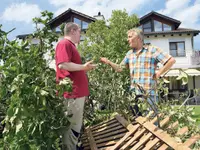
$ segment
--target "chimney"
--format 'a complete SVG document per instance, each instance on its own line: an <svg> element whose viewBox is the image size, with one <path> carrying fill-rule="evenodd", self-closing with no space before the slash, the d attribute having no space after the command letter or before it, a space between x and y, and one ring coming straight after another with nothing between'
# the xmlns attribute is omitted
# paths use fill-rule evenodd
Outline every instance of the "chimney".
<svg viewBox="0 0 200 150"><path fill-rule="evenodd" d="M100 20L105 20L104 16L100 14L102 13L100 12L99 10L98 15L93 16L95 19Z"/></svg>

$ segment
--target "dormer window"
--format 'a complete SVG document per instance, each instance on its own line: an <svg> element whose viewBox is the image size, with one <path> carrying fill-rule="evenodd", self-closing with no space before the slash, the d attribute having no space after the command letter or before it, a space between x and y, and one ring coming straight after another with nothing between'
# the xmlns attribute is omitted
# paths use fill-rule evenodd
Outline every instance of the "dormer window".
<svg viewBox="0 0 200 150"><path fill-rule="evenodd" d="M163 23L156 20L154 20L154 30L155 32L164 31L171 31L171 26L168 25Z"/></svg>
<svg viewBox="0 0 200 150"><path fill-rule="evenodd" d="M74 23L78 24L81 28L81 20L77 18L74 18Z"/></svg>
<svg viewBox="0 0 200 150"><path fill-rule="evenodd" d="M152 31L151 28L152 30L151 26L151 22L150 21L148 22L143 25L143 31L146 32L151 32Z"/></svg>
<svg viewBox="0 0 200 150"><path fill-rule="evenodd" d="M87 29L89 24L87 22L83 21L82 22L82 29Z"/></svg>
<svg viewBox="0 0 200 150"><path fill-rule="evenodd" d="M154 20L154 29L155 33L157 31L163 31L162 28L162 23L158 21Z"/></svg>
<svg viewBox="0 0 200 150"><path fill-rule="evenodd" d="M82 30L84 30L88 28L89 23L81 20L77 18L74 18L74 23L78 24Z"/></svg>
<svg viewBox="0 0 200 150"><path fill-rule="evenodd" d="M163 27L164 31L171 31L172 29L172 27L166 24L163 24Z"/></svg>

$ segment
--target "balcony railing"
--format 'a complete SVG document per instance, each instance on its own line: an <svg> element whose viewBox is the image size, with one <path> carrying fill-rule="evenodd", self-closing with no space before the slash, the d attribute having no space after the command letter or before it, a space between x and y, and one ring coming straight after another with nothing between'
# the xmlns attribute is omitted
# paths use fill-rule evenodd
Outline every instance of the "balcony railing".
<svg viewBox="0 0 200 150"><path fill-rule="evenodd" d="M200 51L193 51L191 55L191 64L194 65L200 65Z"/></svg>

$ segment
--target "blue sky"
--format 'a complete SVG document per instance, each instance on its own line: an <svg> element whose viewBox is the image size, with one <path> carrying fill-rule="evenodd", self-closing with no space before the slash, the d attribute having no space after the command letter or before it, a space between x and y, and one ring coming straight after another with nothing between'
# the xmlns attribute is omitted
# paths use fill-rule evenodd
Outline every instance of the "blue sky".
<svg viewBox="0 0 200 150"><path fill-rule="evenodd" d="M3 26L3 30L8 31L16 27L16 30L12 32L9 36L10 39L14 39L17 35L30 33L34 30L34 26L32 22L32 18L40 15L40 12L46 10L53 12L55 16L56 16L67 10L69 8L76 10L91 16L98 15L96 14L100 11L105 17L107 19L111 16L112 10L121 9L126 9L129 14L135 13L140 17L148 13L153 10L181 21L182 22L180 26L186 28L196 29L200 30L200 0L183 0L181 1L173 0L122 0L65 0L1 0L0 11L0 22ZM194 48L200 50L200 34L194 38Z"/></svg>

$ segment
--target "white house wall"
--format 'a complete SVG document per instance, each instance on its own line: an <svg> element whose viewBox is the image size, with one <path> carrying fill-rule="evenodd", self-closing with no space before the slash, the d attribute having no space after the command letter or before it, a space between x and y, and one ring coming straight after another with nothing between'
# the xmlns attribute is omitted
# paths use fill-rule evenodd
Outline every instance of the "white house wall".
<svg viewBox="0 0 200 150"><path fill-rule="evenodd" d="M172 67L177 68L179 68L186 67L186 68L191 65L191 55L193 50L192 45L192 39L191 41L192 35L182 34L182 36L176 35L172 36L170 35L166 35L164 38L163 35L157 35L157 37L153 36L153 35L148 38L145 35L145 39L144 42L147 43L151 43L151 44L159 47L165 52L169 54L170 53L169 48L169 42L175 42L184 41L185 43L185 47L186 57L175 57L176 61L176 64Z"/></svg>

